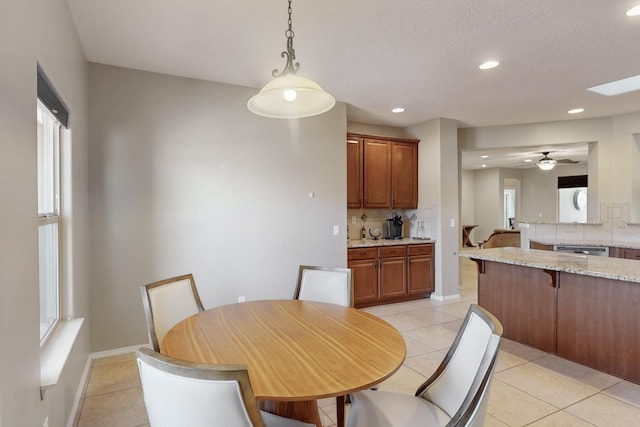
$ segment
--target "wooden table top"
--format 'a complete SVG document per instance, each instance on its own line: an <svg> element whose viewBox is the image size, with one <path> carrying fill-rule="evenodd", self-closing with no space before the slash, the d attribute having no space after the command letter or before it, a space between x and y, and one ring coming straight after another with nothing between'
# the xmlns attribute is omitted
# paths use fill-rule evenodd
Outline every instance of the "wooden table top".
<svg viewBox="0 0 640 427"><path fill-rule="evenodd" d="M204 311L188 318L174 326L165 336L162 345L162 352L178 359L207 364L247 364L254 393L257 399L296 401L338 396L373 386L391 376L402 364L406 355L405 343L400 333L385 321L361 310L325 303L294 300L265 300L227 305Z"/></svg>

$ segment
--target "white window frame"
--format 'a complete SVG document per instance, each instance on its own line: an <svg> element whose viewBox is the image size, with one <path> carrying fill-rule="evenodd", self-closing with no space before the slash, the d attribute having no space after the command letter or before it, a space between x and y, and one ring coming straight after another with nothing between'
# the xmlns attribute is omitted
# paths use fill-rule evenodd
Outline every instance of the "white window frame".
<svg viewBox="0 0 640 427"><path fill-rule="evenodd" d="M39 247L39 282L40 304L40 347L42 348L60 323L61 315L61 282L60 278L61 258L60 242L61 238L60 209L61 196L60 191L60 144L62 125L41 101L37 99L38 147L38 225ZM54 232L50 240L41 238L54 223Z"/></svg>

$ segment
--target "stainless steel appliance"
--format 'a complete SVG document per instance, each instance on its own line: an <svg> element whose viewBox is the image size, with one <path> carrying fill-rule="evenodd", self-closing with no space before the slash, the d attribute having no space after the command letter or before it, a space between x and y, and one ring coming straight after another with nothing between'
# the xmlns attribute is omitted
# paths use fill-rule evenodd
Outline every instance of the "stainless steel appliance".
<svg viewBox="0 0 640 427"><path fill-rule="evenodd" d="M398 239L402 239L402 230L403 222L402 217L394 213L392 218L386 220L386 231L385 238L394 240Z"/></svg>
<svg viewBox="0 0 640 427"><path fill-rule="evenodd" d="M590 246L568 245L554 245L553 247L554 251L569 253L589 255L600 256L609 256L609 247L605 246Z"/></svg>

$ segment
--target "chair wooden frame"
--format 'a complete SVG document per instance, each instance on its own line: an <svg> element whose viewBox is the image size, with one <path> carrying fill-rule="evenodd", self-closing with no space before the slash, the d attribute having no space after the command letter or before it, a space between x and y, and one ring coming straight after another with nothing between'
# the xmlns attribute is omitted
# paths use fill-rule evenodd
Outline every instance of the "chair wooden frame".
<svg viewBox="0 0 640 427"><path fill-rule="evenodd" d="M481 425L485 418L489 385L495 369L499 346L503 330L502 325L492 314L475 304L471 304L460 328L446 355L434 373L418 388L414 396L404 396L400 393L368 391L354 393L352 397L352 405L348 426L409 425L409 420L416 425L421 425L418 416L430 417L433 424L448 427L475 427ZM457 368L465 370L464 378L456 376ZM417 402L424 399L424 408ZM425 418L424 426L428 423Z"/></svg>
<svg viewBox="0 0 640 427"><path fill-rule="evenodd" d="M300 265L299 270L296 288L294 292L293 299L299 299L300 293L301 291L303 274L305 270L314 270L336 272L341 272L347 275L349 298L349 307L354 307L354 287L352 270L350 268L330 267L316 266Z"/></svg>
<svg viewBox="0 0 640 427"><path fill-rule="evenodd" d="M195 281L192 274L187 274L166 279L141 286L141 293L144 311L147 323L149 340L154 350L158 352L160 351L160 344L157 336L154 319L154 315L150 295L150 291L155 288L185 280L189 280L194 299L199 311L205 311L195 284Z"/></svg>
<svg viewBox="0 0 640 427"><path fill-rule="evenodd" d="M495 352L490 359L483 360L477 371L486 373L481 376L477 376L471 386L469 391L460 407L446 427L461 426L467 426L474 415L479 403L487 391L488 384L493 374L498 354L497 348L503 332L502 326L498 319L489 312L476 304L471 304L459 331L455 339L445 357L434 373L417 389L415 396L419 397L429 389L430 385L434 383L443 373L447 368L451 359L452 359L463 336L472 314L479 316L491 328L492 336L488 346L496 346Z"/></svg>
<svg viewBox="0 0 640 427"><path fill-rule="evenodd" d="M246 365L212 365L193 363L172 358L144 347L137 350L136 357L143 362L166 373L178 376L203 380L218 381L222 380L231 381L236 381L240 389L243 402L250 419L254 427L264 427L264 422L260 413L259 407L254 395Z"/></svg>

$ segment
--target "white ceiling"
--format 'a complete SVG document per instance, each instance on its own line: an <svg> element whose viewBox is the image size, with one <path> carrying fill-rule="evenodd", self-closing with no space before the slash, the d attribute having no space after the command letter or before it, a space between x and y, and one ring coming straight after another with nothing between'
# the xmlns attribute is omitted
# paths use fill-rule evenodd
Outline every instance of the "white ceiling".
<svg viewBox="0 0 640 427"><path fill-rule="evenodd" d="M586 91L588 87L640 74L640 17L626 17L625 12L640 0L402 0L294 0L293 5L294 44L301 75L313 79L347 106L348 119L355 122L404 127L439 117L456 119L462 127L525 123L608 116L640 110L640 91L611 98ZM92 62L257 88L271 79L271 70L285 66L280 54L286 47L287 2L283 0L67 0L87 59ZM477 66L486 59L498 59L500 67L482 72ZM569 115L567 110L577 107L586 108L583 114ZM393 114L390 110L398 105L407 108L405 113Z"/></svg>

